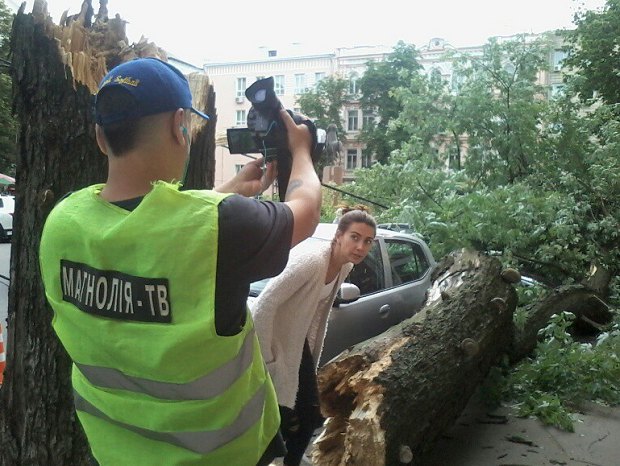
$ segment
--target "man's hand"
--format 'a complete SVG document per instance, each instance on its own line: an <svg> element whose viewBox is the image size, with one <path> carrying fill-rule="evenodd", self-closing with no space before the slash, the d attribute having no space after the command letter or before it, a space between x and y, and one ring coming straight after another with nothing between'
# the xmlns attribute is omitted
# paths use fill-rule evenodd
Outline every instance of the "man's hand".
<svg viewBox="0 0 620 466"><path fill-rule="evenodd" d="M286 128L287 132L288 146L291 153L294 157L299 154L303 154L300 156L310 155L312 148L312 136L308 127L304 124L297 125L291 116L285 109L280 109L280 116Z"/></svg>
<svg viewBox="0 0 620 466"><path fill-rule="evenodd" d="M267 162L263 173L263 158L261 157L248 163L241 169L237 175L227 182L213 189L216 191L224 193L235 193L249 197L259 194L266 190L273 182L277 174L276 162Z"/></svg>

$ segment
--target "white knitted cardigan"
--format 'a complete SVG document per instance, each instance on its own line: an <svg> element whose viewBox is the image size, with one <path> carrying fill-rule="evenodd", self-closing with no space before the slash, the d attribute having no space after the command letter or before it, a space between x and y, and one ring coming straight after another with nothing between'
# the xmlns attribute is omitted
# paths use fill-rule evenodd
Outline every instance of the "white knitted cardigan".
<svg viewBox="0 0 620 466"><path fill-rule="evenodd" d="M271 280L251 307L254 323L261 347L262 353L275 386L279 404L290 408L294 407L298 386L298 376L304 342L307 337L315 364L318 364L327 327L328 318L334 298L342 283L353 267L352 263L345 264L336 278L333 289L327 298L319 302L320 291L324 285L331 253L331 243L326 241L318 243L300 244L291 250L287 266L281 274Z"/></svg>

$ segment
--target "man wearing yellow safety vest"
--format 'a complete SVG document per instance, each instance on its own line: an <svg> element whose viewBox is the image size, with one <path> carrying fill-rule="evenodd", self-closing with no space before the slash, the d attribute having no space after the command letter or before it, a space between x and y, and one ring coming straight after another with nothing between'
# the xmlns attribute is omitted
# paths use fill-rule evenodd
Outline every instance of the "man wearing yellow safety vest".
<svg viewBox="0 0 620 466"><path fill-rule="evenodd" d="M275 167L269 165L264 174L261 160L249 162L233 179L214 190L178 190L189 158L191 128L190 113L209 117L193 109L187 80L177 69L155 58L128 61L111 70L100 85L95 104L96 134L99 147L108 159L107 183L91 186L67 195L50 213L41 237L40 262L47 298L54 311L53 327L73 361L72 379L76 410L96 460L102 465L201 465L250 466L266 464L282 453L278 407L246 305L250 282L279 274L286 264L290 248L312 234L318 221L321 198L320 185L311 161L311 137L306 125L296 125L287 112L281 111L293 160L286 202L259 201L248 197L264 191L275 178Z"/></svg>

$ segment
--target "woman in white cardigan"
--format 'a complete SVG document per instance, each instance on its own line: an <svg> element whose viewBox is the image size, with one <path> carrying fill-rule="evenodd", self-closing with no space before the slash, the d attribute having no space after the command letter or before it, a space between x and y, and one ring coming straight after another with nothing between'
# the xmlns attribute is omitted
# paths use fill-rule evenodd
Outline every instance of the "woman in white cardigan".
<svg viewBox="0 0 620 466"><path fill-rule="evenodd" d="M315 428L322 423L319 406L316 370L323 345L330 310L340 286L353 267L364 259L372 246L376 231L376 222L370 214L361 210L352 210L343 214L338 223L338 228L332 242L301 244L292 249L286 267L282 273L270 281L252 306L254 323L266 364L275 386L282 417L282 432L289 452L284 459L284 466L299 465Z"/></svg>

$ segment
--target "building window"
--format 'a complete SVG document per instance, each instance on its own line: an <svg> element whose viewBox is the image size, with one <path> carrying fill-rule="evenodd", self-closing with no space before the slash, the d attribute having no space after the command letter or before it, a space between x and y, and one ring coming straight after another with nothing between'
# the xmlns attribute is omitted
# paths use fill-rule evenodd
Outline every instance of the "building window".
<svg viewBox="0 0 620 466"><path fill-rule="evenodd" d="M429 80L438 83L442 81L442 73L441 69L440 69L436 67L432 68L429 74Z"/></svg>
<svg viewBox="0 0 620 466"><path fill-rule="evenodd" d="M276 57L277 55L277 50L269 50L268 52L268 56L271 57Z"/></svg>
<svg viewBox="0 0 620 466"><path fill-rule="evenodd" d="M358 87L358 80L359 78L357 73L354 72L350 74L349 79L349 94L353 95L357 94L359 90Z"/></svg>
<svg viewBox="0 0 620 466"><path fill-rule="evenodd" d="M560 71L563 67L563 62L567 57L567 52L560 50L555 50L553 53L553 71Z"/></svg>
<svg viewBox="0 0 620 466"><path fill-rule="evenodd" d="M357 168L357 160L358 154L357 149L348 149L347 152L347 156L346 169L348 170L352 170Z"/></svg>
<svg viewBox="0 0 620 466"><path fill-rule="evenodd" d="M357 131L359 123L358 122L358 115L359 111L356 109L349 109L348 112L348 131Z"/></svg>
<svg viewBox="0 0 620 466"><path fill-rule="evenodd" d="M456 93L460 91L463 86L465 82L465 78L464 74L455 71L452 75L450 80L451 82L451 86L452 92Z"/></svg>
<svg viewBox="0 0 620 466"><path fill-rule="evenodd" d="M243 98L245 94L246 84L246 78L244 77L240 77L242 78L237 78L236 83L236 97L240 97Z"/></svg>
<svg viewBox="0 0 620 466"><path fill-rule="evenodd" d="M235 124L237 126L245 126L247 122L246 111L247 110L238 110L236 111Z"/></svg>
<svg viewBox="0 0 620 466"><path fill-rule="evenodd" d="M557 83L559 84L554 84L551 86L550 95L551 98L556 98L560 97L564 95L565 87L566 86L562 83Z"/></svg>
<svg viewBox="0 0 620 466"><path fill-rule="evenodd" d="M237 174L243 169L244 165L242 164L235 164L235 174Z"/></svg>
<svg viewBox="0 0 620 466"><path fill-rule="evenodd" d="M363 125L364 127L371 126L369 125L375 121L375 116L373 111L371 110L367 110L367 109L362 111Z"/></svg>
<svg viewBox="0 0 620 466"><path fill-rule="evenodd" d="M278 95L284 95L285 91L284 82L284 75L276 75L274 78L274 86L275 94Z"/></svg>
<svg viewBox="0 0 620 466"><path fill-rule="evenodd" d="M367 153L364 153L362 150L361 157L362 166L363 168L367 168L371 167L372 163L372 159L371 154Z"/></svg>
<svg viewBox="0 0 620 466"><path fill-rule="evenodd" d="M306 90L306 85L305 74L295 74L295 94L303 94Z"/></svg>
<svg viewBox="0 0 620 466"><path fill-rule="evenodd" d="M315 90L320 82L326 77L326 73L324 72L318 72L316 73L315 74L315 82L314 84Z"/></svg>

